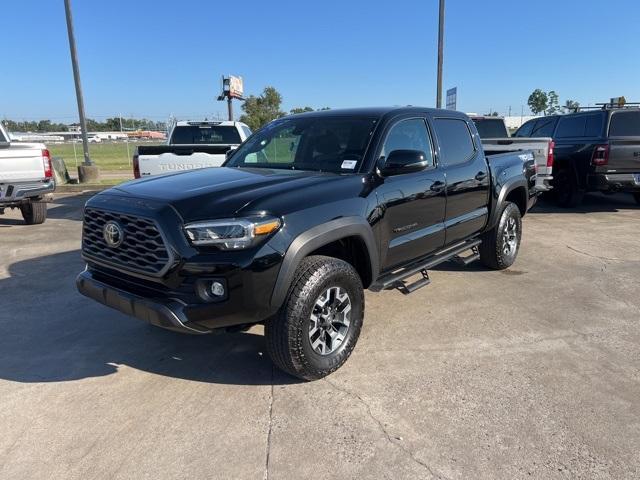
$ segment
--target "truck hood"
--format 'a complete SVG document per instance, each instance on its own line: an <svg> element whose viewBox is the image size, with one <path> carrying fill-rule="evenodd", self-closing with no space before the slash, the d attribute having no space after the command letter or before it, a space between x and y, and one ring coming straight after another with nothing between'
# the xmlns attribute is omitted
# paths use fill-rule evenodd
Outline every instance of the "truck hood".
<svg viewBox="0 0 640 480"><path fill-rule="evenodd" d="M253 205L259 205L259 210L269 210L270 198L293 194L299 198L312 192L317 195L318 190L333 190L336 183L343 183L353 176L328 173L274 169L228 168L222 167L201 169L180 173L152 177L126 183L103 192L112 195L123 195L169 203L182 217L185 222L189 222L237 215L241 211L245 213L257 213L252 211ZM287 213L279 212L269 212L280 215Z"/></svg>

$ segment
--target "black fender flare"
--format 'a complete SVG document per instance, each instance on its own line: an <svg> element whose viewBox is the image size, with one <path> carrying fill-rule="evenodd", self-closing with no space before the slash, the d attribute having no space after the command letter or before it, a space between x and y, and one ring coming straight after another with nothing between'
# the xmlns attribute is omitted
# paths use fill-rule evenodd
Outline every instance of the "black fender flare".
<svg viewBox="0 0 640 480"><path fill-rule="evenodd" d="M502 185L499 192L490 216L487 230L493 228L499 220L498 215L502 206L506 201L508 195L517 188L523 187L525 191L525 207L528 200L526 197L528 194L528 185L526 179L518 178L513 178L515 179L508 180Z"/></svg>
<svg viewBox="0 0 640 480"><path fill-rule="evenodd" d="M372 277L374 281L379 273L379 257L376 243L372 228L363 217L349 216L335 219L312 228L298 235L291 243L284 256L275 284L271 299L271 308L278 309L283 304L293 279L296 270L299 264L308 254L325 245L343 238L355 236L361 238L367 249Z"/></svg>

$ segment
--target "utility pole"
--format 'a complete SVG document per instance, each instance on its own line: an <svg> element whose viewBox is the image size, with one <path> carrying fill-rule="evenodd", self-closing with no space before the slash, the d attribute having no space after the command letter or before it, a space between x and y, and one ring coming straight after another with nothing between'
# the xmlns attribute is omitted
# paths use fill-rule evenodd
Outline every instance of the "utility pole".
<svg viewBox="0 0 640 480"><path fill-rule="evenodd" d="M227 99L228 109L228 119L229 121L233 121L234 120L233 115L233 110L232 97L228 97Z"/></svg>
<svg viewBox="0 0 640 480"><path fill-rule="evenodd" d="M70 52L74 78L78 109L83 146L84 160L83 165L78 167L78 172L81 182L86 181L94 181L98 179L99 175L98 167L95 166L89 155L86 120L84 106L76 46L70 0L64 0Z"/></svg>
<svg viewBox="0 0 640 480"><path fill-rule="evenodd" d="M444 30L445 0L439 0L439 17L438 40L438 49L437 72L437 91L436 108L441 108L442 92L442 81L443 59L444 37Z"/></svg>

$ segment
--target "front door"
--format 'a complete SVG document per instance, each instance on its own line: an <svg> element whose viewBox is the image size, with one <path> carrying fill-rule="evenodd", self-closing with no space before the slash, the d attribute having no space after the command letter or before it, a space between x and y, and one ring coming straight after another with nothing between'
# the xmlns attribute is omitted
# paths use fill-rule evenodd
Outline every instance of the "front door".
<svg viewBox="0 0 640 480"><path fill-rule="evenodd" d="M399 120L392 124L389 129L379 155L379 165L383 165L385 156L395 150L418 150L424 153L429 162L429 166L420 172L385 177L382 184L377 188L378 201L383 213L381 235L382 269L388 270L414 259L428 254L442 247L444 243L445 185L444 175L435 163L433 145L425 119L412 117Z"/></svg>

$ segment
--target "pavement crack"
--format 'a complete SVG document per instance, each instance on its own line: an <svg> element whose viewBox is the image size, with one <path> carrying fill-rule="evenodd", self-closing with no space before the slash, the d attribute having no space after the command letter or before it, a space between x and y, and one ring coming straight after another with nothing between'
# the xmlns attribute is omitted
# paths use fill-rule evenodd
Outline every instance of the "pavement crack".
<svg viewBox="0 0 640 480"><path fill-rule="evenodd" d="M389 432L381 420L374 415L370 405L358 394L337 385L325 377L323 380L336 390L356 399L365 407L367 414L374 422L387 439L387 441L397 447L407 455L412 461L425 469L433 477L439 479L448 479L441 474L437 473L436 474L430 466L418 458L416 456L412 451L403 445L393 436Z"/></svg>
<svg viewBox="0 0 640 480"><path fill-rule="evenodd" d="M269 416L268 429L266 443L265 465L263 477L263 480L269 480L270 455L271 447L273 416L274 389L274 370L275 368L272 364L271 375L271 386L269 404Z"/></svg>
<svg viewBox="0 0 640 480"><path fill-rule="evenodd" d="M589 257L603 261L623 261L622 259L616 258L607 257L594 255L576 248L569 245L566 245L567 248L572 251Z"/></svg>

